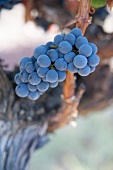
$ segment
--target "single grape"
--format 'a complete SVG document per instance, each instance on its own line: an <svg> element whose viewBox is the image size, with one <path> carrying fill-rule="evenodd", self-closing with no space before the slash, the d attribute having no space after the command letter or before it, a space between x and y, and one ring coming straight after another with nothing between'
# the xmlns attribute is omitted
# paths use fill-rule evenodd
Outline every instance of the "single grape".
<svg viewBox="0 0 113 170"><path fill-rule="evenodd" d="M59 44L58 48L60 52L64 54L68 53L72 51L72 46L69 42L65 41L63 41Z"/></svg>
<svg viewBox="0 0 113 170"><path fill-rule="evenodd" d="M77 57L76 55L73 61L73 62L75 66L75 67L80 68L84 68L87 64L87 58L85 56L81 55L77 55Z"/></svg>
<svg viewBox="0 0 113 170"><path fill-rule="evenodd" d="M36 68L34 63L32 62L28 62L27 64L26 62L25 69L28 73L33 73L31 72L35 71Z"/></svg>
<svg viewBox="0 0 113 170"><path fill-rule="evenodd" d="M20 97L27 97L29 93L29 91L27 85L23 83L21 83L17 85L15 90L16 94Z"/></svg>
<svg viewBox="0 0 113 170"><path fill-rule="evenodd" d="M69 63L73 61L73 60L76 55L74 52L70 52L64 55L64 59Z"/></svg>
<svg viewBox="0 0 113 170"><path fill-rule="evenodd" d="M97 46L93 43L89 43L89 44L92 48L92 54L96 54L98 50Z"/></svg>
<svg viewBox="0 0 113 170"><path fill-rule="evenodd" d="M33 54L36 59L41 55L48 53L47 52L47 48L45 46L41 45L42 46L37 46L39 47L35 48L34 53L35 54Z"/></svg>
<svg viewBox="0 0 113 170"><path fill-rule="evenodd" d="M79 54L83 55L87 57L89 57L92 53L92 47L91 46L87 44L84 44L80 46L79 49Z"/></svg>
<svg viewBox="0 0 113 170"><path fill-rule="evenodd" d="M29 92L28 97L29 99L33 100L37 100L40 96L39 92L37 91L33 92Z"/></svg>
<svg viewBox="0 0 113 170"><path fill-rule="evenodd" d="M64 37L64 41L67 41L68 42L73 46L75 43L76 38L75 37L73 34L69 33L70 34L66 34Z"/></svg>
<svg viewBox="0 0 113 170"><path fill-rule="evenodd" d="M48 68L44 68L40 67L37 69L37 73L39 77L44 78L46 77L46 73L50 70Z"/></svg>
<svg viewBox="0 0 113 170"><path fill-rule="evenodd" d="M27 63L32 61L31 58L27 57L26 57L25 57L21 59L20 62L20 69L25 69L26 62Z"/></svg>
<svg viewBox="0 0 113 170"><path fill-rule="evenodd" d="M64 71L57 71L58 75L58 82L61 82L65 80L66 78L66 72Z"/></svg>
<svg viewBox="0 0 113 170"><path fill-rule="evenodd" d="M67 70L73 73L77 73L78 72L78 68L74 66L73 62L70 62L68 65L68 66Z"/></svg>
<svg viewBox="0 0 113 170"><path fill-rule="evenodd" d="M37 90L36 86L29 83L28 82L28 87L29 91L35 92Z"/></svg>
<svg viewBox="0 0 113 170"><path fill-rule="evenodd" d="M38 76L36 72L34 72L30 74L28 78L29 83L33 85L36 85L40 83L41 82L41 78Z"/></svg>
<svg viewBox="0 0 113 170"><path fill-rule="evenodd" d="M41 79L43 80L41 81L47 82L46 77L45 77Z"/></svg>
<svg viewBox="0 0 113 170"><path fill-rule="evenodd" d="M76 37L82 36L82 32L81 29L77 28L75 28L71 30L70 33L74 35Z"/></svg>
<svg viewBox="0 0 113 170"><path fill-rule="evenodd" d="M89 65L86 65L84 68L80 69L78 69L78 74L82 76L86 76L90 74L90 69Z"/></svg>
<svg viewBox="0 0 113 170"><path fill-rule="evenodd" d="M55 68L60 71L63 71L67 69L67 63L64 58L58 58L55 62Z"/></svg>
<svg viewBox="0 0 113 170"><path fill-rule="evenodd" d="M20 78L19 73L17 73L14 78L15 83L18 84L22 83L21 79Z"/></svg>
<svg viewBox="0 0 113 170"><path fill-rule="evenodd" d="M90 71L91 73L95 71L96 67L90 67Z"/></svg>
<svg viewBox="0 0 113 170"><path fill-rule="evenodd" d="M100 61L99 57L97 55L93 54L89 57L88 58L88 64L92 67L94 67L98 65Z"/></svg>
<svg viewBox="0 0 113 170"><path fill-rule="evenodd" d="M41 67L45 68L50 66L51 65L51 61L50 58L46 55L40 55L37 60L38 65Z"/></svg>
<svg viewBox="0 0 113 170"><path fill-rule="evenodd" d="M51 83L49 84L51 88L54 88L58 86L58 80L57 82Z"/></svg>
<svg viewBox="0 0 113 170"><path fill-rule="evenodd" d="M77 38L75 44L75 45L78 50L80 46L84 44L88 44L88 41L86 37L82 36L81 36Z"/></svg>
<svg viewBox="0 0 113 170"><path fill-rule="evenodd" d="M51 83L53 83L57 81L58 81L58 74L56 70L51 69L47 72L46 76L46 80Z"/></svg>
<svg viewBox="0 0 113 170"><path fill-rule="evenodd" d="M41 92L43 92L47 91L49 87L49 83L47 82L42 81L37 85L37 89Z"/></svg>
<svg viewBox="0 0 113 170"><path fill-rule="evenodd" d="M62 42L64 38L64 34L58 34L60 35L56 35L54 38L54 44L57 46Z"/></svg>
<svg viewBox="0 0 113 170"><path fill-rule="evenodd" d="M58 53L55 49L51 49L49 50L48 50L47 54L52 62L56 61L56 60L58 57Z"/></svg>
<svg viewBox="0 0 113 170"><path fill-rule="evenodd" d="M29 73L28 73L24 70L20 72L19 75L20 78L22 82L27 83L28 81L28 79Z"/></svg>

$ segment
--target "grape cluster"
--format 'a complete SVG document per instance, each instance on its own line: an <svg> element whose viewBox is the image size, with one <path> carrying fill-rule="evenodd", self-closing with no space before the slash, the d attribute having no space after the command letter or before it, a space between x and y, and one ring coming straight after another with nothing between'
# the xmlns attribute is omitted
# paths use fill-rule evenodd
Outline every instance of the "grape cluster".
<svg viewBox="0 0 113 170"><path fill-rule="evenodd" d="M27 57L22 58L20 62L20 73L16 74L15 79L16 85L17 83L16 90L16 94L20 97L27 97L32 100L36 100L37 99L48 90L49 87L54 88L59 84L57 83L64 81L66 78L66 72L67 70L73 73L77 73L82 76L86 76L95 71L96 66L99 64L100 60L98 56L96 55L97 51L97 48L95 44L91 43L89 43L86 37L82 36L82 31L78 28L74 28L67 34L60 34L55 36L53 42L48 42L47 44L39 46L35 49L32 57L31 58Z"/></svg>
<svg viewBox="0 0 113 170"><path fill-rule="evenodd" d="M9 9L9 10L13 8L14 5L21 2L23 0L0 0L0 10L4 8L5 9Z"/></svg>

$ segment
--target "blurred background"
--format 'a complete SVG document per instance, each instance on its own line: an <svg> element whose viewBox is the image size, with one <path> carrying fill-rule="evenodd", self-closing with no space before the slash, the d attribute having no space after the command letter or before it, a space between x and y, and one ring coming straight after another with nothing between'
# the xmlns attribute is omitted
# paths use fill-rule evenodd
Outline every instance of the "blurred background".
<svg viewBox="0 0 113 170"><path fill-rule="evenodd" d="M42 148L36 151L32 156L30 163L30 170L113 170L113 105L101 111L91 113L85 116L79 116L76 123L67 126L63 128L58 130L50 135L50 142ZM13 9L9 11L5 9L2 10L0 14L0 56L4 61L4 65L9 65L5 68L8 70L13 70L15 65L19 65L18 64L20 60L23 56L32 56L34 48L40 44L44 44L48 41L53 40L54 36L60 32L61 24L51 23L44 25L44 21L38 22L39 26L35 21L30 20L25 24L25 8L23 4L18 4L13 7ZM113 24L110 22L113 18L113 11L109 12L109 18L105 19L108 14L107 10L103 10L105 15L101 15L101 10L99 15L101 19L96 20L102 27L106 33L112 33L113 29ZM37 15L36 11L32 11L33 15ZM72 125L77 127L75 129Z"/></svg>

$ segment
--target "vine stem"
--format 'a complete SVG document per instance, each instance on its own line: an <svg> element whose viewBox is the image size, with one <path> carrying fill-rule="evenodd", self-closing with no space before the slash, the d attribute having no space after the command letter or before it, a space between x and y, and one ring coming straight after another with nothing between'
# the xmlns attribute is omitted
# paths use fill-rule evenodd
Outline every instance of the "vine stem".
<svg viewBox="0 0 113 170"><path fill-rule="evenodd" d="M76 86L76 82L74 76L74 74L67 71L67 74L65 82L64 80L63 93L63 102L56 115L51 116L49 122L48 130L46 131L50 132L54 131L56 129L64 126L72 120L73 120L74 115L78 116L77 115L78 111L77 110L79 103L85 90L84 86L82 85L80 85L75 91ZM91 18L89 16L90 10L91 0L80 0L79 8L77 17L75 19L76 23L76 27L80 28L82 31L83 36L87 27L91 22ZM70 25L68 24L67 24L68 26Z"/></svg>
<svg viewBox="0 0 113 170"><path fill-rule="evenodd" d="M75 19L76 23L76 27L80 28L82 31L83 36L87 27L91 22L92 18L90 17L89 17L91 2L91 0L80 0L79 8L78 13L78 14ZM66 100L73 97L75 92L75 88L76 84L75 86L74 74L69 72L68 70L67 73L66 79L64 83L64 87L63 92L64 100Z"/></svg>

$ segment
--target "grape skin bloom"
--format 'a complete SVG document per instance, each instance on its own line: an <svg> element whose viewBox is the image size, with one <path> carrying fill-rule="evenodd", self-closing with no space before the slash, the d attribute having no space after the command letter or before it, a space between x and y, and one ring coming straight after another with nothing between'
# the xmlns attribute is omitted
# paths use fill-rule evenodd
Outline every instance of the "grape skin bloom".
<svg viewBox="0 0 113 170"><path fill-rule="evenodd" d="M75 66L75 67L80 68L84 68L87 64L87 58L85 56L81 55L77 55L77 57L76 55L73 61L73 62Z"/></svg>
<svg viewBox="0 0 113 170"><path fill-rule="evenodd" d="M58 81L58 74L56 70L51 69L47 72L46 76L46 80L51 83L56 83L54 82Z"/></svg>
<svg viewBox="0 0 113 170"><path fill-rule="evenodd" d="M59 44L58 48L60 52L64 54L68 53L72 51L72 46L69 42L65 41L63 41Z"/></svg>
<svg viewBox="0 0 113 170"><path fill-rule="evenodd" d="M40 55L37 60L37 64L41 67L45 68L50 66L51 65L51 61L49 57L46 55Z"/></svg>
<svg viewBox="0 0 113 170"><path fill-rule="evenodd" d="M18 84L16 87L15 91L18 96L23 98L28 96L29 92L27 85L24 83L20 83L22 84Z"/></svg>
<svg viewBox="0 0 113 170"><path fill-rule="evenodd" d="M84 44L80 46L79 50L79 54L83 55L87 57L89 57L92 53L92 47L91 46L87 44Z"/></svg>
<svg viewBox="0 0 113 170"><path fill-rule="evenodd" d="M67 69L67 63L64 58L58 58L55 62L55 68L60 71L63 71Z"/></svg>

